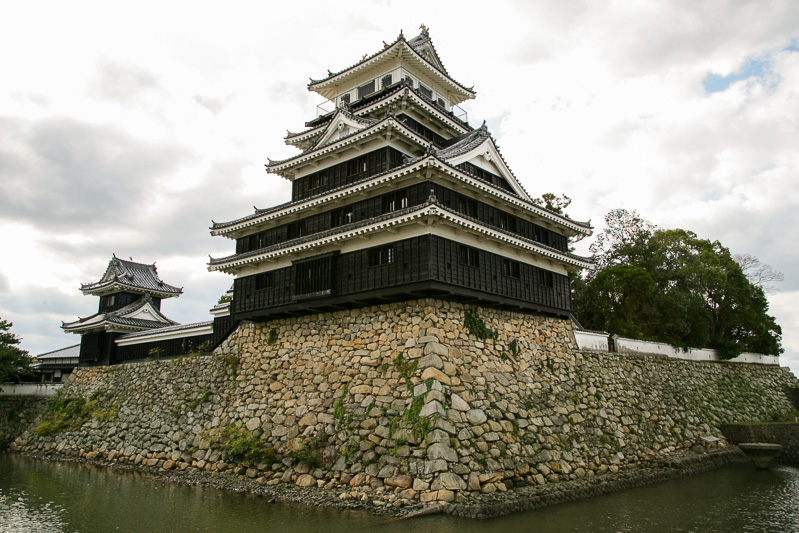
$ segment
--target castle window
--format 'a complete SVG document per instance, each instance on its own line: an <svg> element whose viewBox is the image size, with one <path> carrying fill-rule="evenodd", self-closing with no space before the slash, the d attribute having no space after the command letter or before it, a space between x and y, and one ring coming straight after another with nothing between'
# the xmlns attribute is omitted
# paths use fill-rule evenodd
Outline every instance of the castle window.
<svg viewBox="0 0 799 533"><path fill-rule="evenodd" d="M340 102L344 104L350 104L351 96L350 98L350 93L346 93L340 97Z"/></svg>
<svg viewBox="0 0 799 533"><path fill-rule="evenodd" d="M371 249L369 251L369 266L371 267L384 265L394 263L395 258L394 247L390 245Z"/></svg>
<svg viewBox="0 0 799 533"><path fill-rule="evenodd" d="M515 261L507 259L503 259L503 269L505 276L516 278L520 278L520 264Z"/></svg>
<svg viewBox="0 0 799 533"><path fill-rule="evenodd" d="M547 271L543 270L538 270L538 278L539 284L550 288L554 287L554 276L552 272Z"/></svg>
<svg viewBox="0 0 799 533"><path fill-rule="evenodd" d="M431 89L420 83L418 89L420 94L425 97L431 100L433 99L433 92Z"/></svg>
<svg viewBox="0 0 799 533"><path fill-rule="evenodd" d="M287 229L288 239L293 239L305 236L306 234L305 220L302 220L288 225Z"/></svg>
<svg viewBox="0 0 799 533"><path fill-rule="evenodd" d="M266 273L262 273L255 276L255 290L263 290L272 287L272 275L271 271Z"/></svg>
<svg viewBox="0 0 799 533"><path fill-rule="evenodd" d="M375 80L373 80L359 87L358 88L358 98L359 100L372 93L375 92Z"/></svg>
<svg viewBox="0 0 799 533"><path fill-rule="evenodd" d="M295 276L295 294L298 296L319 294L331 291L333 268L333 256L329 256L308 260L294 264Z"/></svg>
<svg viewBox="0 0 799 533"><path fill-rule="evenodd" d="M466 246L461 246L459 250L460 258L460 263L474 268L480 268L479 251L474 248Z"/></svg>
<svg viewBox="0 0 799 533"><path fill-rule="evenodd" d="M403 190L383 197L383 212L386 213L401 209L408 207L408 198L407 191Z"/></svg>
<svg viewBox="0 0 799 533"><path fill-rule="evenodd" d="M385 88L391 85L392 81L392 76L393 75L389 74L385 76L384 76L381 81L381 88Z"/></svg>
<svg viewBox="0 0 799 533"><path fill-rule="evenodd" d="M331 226L336 227L352 223L353 221L353 210L352 206L348 206L341 209L331 212Z"/></svg>
<svg viewBox="0 0 799 533"><path fill-rule="evenodd" d="M473 218L477 218L477 202L466 197L460 196L458 199L458 210L460 213Z"/></svg>
<svg viewBox="0 0 799 533"><path fill-rule="evenodd" d="M547 230L539 226L535 226L534 231L534 240L545 245L550 245L550 232Z"/></svg>
<svg viewBox="0 0 799 533"><path fill-rule="evenodd" d="M516 218L510 215L504 213L500 213L500 226L501 228L510 232L516 233L517 229Z"/></svg>

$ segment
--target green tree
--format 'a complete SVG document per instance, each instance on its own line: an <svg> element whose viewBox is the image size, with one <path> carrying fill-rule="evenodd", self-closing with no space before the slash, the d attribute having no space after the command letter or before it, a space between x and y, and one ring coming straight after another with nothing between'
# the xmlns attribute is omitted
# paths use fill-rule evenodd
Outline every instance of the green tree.
<svg viewBox="0 0 799 533"><path fill-rule="evenodd" d="M663 230L644 220L635 211L615 210L606 217L607 229L598 235L590 250L595 254L597 267L586 275L584 283L575 285L575 302L576 314L585 327L636 338L646 338L673 343L677 345L715 348L723 358L731 358L745 351L772 354L781 354L781 329L768 313L768 303L763 288L749 280L741 266L720 242L701 239L692 232L684 230Z"/></svg>
<svg viewBox="0 0 799 533"><path fill-rule="evenodd" d="M21 377L32 375L34 372L31 365L33 361L29 356L28 352L17 347L21 341L14 333L9 332L13 324L0 318L0 383L4 382L13 381L18 382Z"/></svg>
<svg viewBox="0 0 799 533"><path fill-rule="evenodd" d="M548 192L543 194L540 198L535 198L531 200L533 204L558 214L565 215L565 210L572 202L571 198L564 194L559 197L553 193Z"/></svg>

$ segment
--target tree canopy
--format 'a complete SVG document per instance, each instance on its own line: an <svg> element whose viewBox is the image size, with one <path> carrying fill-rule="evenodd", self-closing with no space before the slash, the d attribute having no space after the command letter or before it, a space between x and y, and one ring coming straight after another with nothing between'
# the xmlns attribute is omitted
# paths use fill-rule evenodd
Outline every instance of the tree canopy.
<svg viewBox="0 0 799 533"><path fill-rule="evenodd" d="M24 376L33 374L33 370L31 366L32 361L27 351L16 346L22 341L15 334L9 332L13 324L0 318L0 382L17 381Z"/></svg>
<svg viewBox="0 0 799 533"><path fill-rule="evenodd" d="M607 228L599 234L590 248L595 257L596 268L574 283L575 313L584 327L607 331L611 334L669 342L679 346L708 347L716 349L722 358L732 358L744 351L776 355L782 352L780 327L768 313L768 305L763 286L751 282L742 266L720 242L700 239L693 232L680 229L664 230L644 220L635 211L613 210L605 217ZM747 270L754 273L772 272L770 268L750 256L744 256L749 258Z"/></svg>

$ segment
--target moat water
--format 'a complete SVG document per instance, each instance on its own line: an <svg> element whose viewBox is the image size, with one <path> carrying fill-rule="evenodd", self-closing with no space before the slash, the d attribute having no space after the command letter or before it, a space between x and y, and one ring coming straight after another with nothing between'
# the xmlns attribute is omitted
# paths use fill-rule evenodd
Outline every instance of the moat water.
<svg viewBox="0 0 799 533"><path fill-rule="evenodd" d="M261 497L217 491L210 489L160 483L149 475L82 464L42 461L0 452L0 532L181 532L198 531L231 532L295 531L328 533L358 531L415 533L446 532L468 533L489 531L582 532L799 532L799 466L779 464L766 471L759 471L750 465L740 465L690 477L486 521L475 521L440 515L401 521L358 511L347 512L309 507L296 504L268 503Z"/></svg>

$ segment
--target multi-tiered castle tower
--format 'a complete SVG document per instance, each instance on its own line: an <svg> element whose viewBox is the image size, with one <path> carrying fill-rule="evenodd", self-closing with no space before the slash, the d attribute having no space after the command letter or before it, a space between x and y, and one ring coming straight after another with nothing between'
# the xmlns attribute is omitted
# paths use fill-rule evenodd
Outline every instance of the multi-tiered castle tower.
<svg viewBox="0 0 799 533"><path fill-rule="evenodd" d="M452 111L461 103L476 96L474 91L450 77L425 30L410 41L402 35L378 52L345 69L309 83L308 88L327 99L336 109L307 122L305 131L287 134L285 141L301 150L295 157L267 163L267 171L292 181L292 201L229 222L212 224L211 233L236 240L235 254L210 260L209 269L236 275L232 312L236 319L259 319L429 296L503 306L566 317L571 309L568 271L588 266L588 261L568 252L568 237L590 233L590 224L575 221L537 206L510 170L485 125L475 130Z"/></svg>

